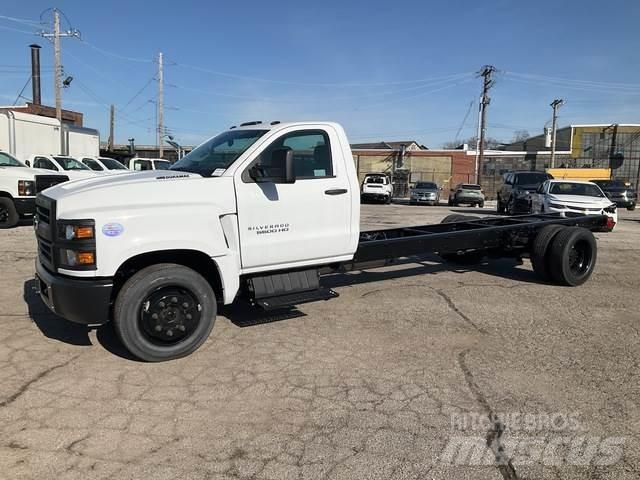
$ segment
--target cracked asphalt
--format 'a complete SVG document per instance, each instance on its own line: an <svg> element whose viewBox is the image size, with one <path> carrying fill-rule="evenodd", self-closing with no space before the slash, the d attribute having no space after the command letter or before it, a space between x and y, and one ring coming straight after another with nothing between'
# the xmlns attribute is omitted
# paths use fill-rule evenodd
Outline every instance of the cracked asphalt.
<svg viewBox="0 0 640 480"><path fill-rule="evenodd" d="M33 291L34 236L30 225L0 232L0 478L7 479L326 479L511 479L638 478L640 474L640 309L638 303L640 252L640 212L620 211L621 222L612 234L598 234L599 255L596 270L589 283L574 289L538 283L528 262L495 261L467 270L427 258L389 267L328 277L325 283L341 294L336 300L301 305L293 318L265 318L238 307L225 310L217 320L211 337L197 353L178 361L148 365L129 358L119 345L110 324L93 331L50 315ZM551 437L561 435L595 438L623 437L623 457L609 466L575 460L554 466L538 457L527 463L514 458L508 442L521 437ZM433 223L459 208L364 205L363 228ZM485 437L494 459L479 465L444 462L443 451L453 436ZM511 423L515 415L574 415L579 425L578 434L543 425L531 433ZM490 428L476 431L454 426L455 420L475 413L489 420Z"/></svg>

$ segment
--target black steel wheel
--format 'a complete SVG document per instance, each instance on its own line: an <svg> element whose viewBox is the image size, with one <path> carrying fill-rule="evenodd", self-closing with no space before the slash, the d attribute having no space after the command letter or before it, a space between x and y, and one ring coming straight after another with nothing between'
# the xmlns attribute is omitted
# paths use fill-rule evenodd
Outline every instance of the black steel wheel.
<svg viewBox="0 0 640 480"><path fill-rule="evenodd" d="M201 319L202 307L197 298L190 290L181 287L171 286L166 286L153 291L143 300L139 315L140 329L150 342L160 345L168 345L177 343L193 334Z"/></svg>
<svg viewBox="0 0 640 480"><path fill-rule="evenodd" d="M587 281L594 269L597 257L597 247L595 238L591 231L581 227L567 227L560 231L552 241L549 251L549 267L553 280L560 284L570 286L578 286Z"/></svg>
<svg viewBox="0 0 640 480"><path fill-rule="evenodd" d="M159 264L142 269L129 279L118 293L114 308L114 320L116 332L125 347L134 355L142 360L154 362L168 360L186 356L200 347L208 337L214 324L216 312L216 302L214 293L208 281L197 272L182 265L170 264Z"/></svg>
<svg viewBox="0 0 640 480"><path fill-rule="evenodd" d="M508 215L512 216L517 214L516 213L515 199L512 197L508 200L506 208Z"/></svg>
<svg viewBox="0 0 640 480"><path fill-rule="evenodd" d="M4 197L0 197L0 228L9 228L13 227L17 224L19 220L19 216L15 208L13 201L9 198Z"/></svg>

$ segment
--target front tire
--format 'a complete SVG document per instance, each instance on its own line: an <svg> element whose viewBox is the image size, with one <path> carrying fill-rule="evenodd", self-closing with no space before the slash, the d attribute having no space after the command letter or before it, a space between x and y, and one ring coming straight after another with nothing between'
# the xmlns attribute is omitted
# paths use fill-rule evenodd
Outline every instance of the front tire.
<svg viewBox="0 0 640 480"><path fill-rule="evenodd" d="M627 207L628 212L629 211L634 211L636 208L636 204L634 204Z"/></svg>
<svg viewBox="0 0 640 480"><path fill-rule="evenodd" d="M13 227L17 224L19 220L19 216L15 208L13 201L9 198L4 197L0 197L0 229L5 229Z"/></svg>
<svg viewBox="0 0 640 480"><path fill-rule="evenodd" d="M170 360L186 356L198 349L208 337L214 325L216 313L216 301L214 292L207 280L194 270L177 264L159 264L144 268L128 279L118 294L114 308L114 321L116 333L125 347L134 355L144 361L155 362Z"/></svg>

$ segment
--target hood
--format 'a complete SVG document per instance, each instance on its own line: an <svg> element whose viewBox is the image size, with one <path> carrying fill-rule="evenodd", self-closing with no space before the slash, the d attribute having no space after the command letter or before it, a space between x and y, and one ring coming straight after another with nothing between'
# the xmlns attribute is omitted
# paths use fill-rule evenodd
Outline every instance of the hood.
<svg viewBox="0 0 640 480"><path fill-rule="evenodd" d="M12 178L26 180L34 180L35 175L54 175L58 173L53 171L41 169L25 167L8 167L0 166L0 176L3 178Z"/></svg>
<svg viewBox="0 0 640 480"><path fill-rule="evenodd" d="M111 214L125 215L129 212L141 209L174 207L180 205L187 207L191 205L216 204L223 211L230 213L235 212L235 195L232 177L215 177L205 178L197 174L184 172L161 170L148 171L121 175L103 175L67 182L47 189L46 196L58 201L58 212L67 218L93 218L101 212Z"/></svg>
<svg viewBox="0 0 640 480"><path fill-rule="evenodd" d="M592 206L603 207L609 206L612 202L608 198L604 197L597 197L578 195L559 195L549 195L549 201L554 202L565 204L569 204L584 207Z"/></svg>
<svg viewBox="0 0 640 480"><path fill-rule="evenodd" d="M90 178L95 178L101 175L96 172L89 170L61 170L59 171L46 171L50 174L59 174L68 176L70 180Z"/></svg>

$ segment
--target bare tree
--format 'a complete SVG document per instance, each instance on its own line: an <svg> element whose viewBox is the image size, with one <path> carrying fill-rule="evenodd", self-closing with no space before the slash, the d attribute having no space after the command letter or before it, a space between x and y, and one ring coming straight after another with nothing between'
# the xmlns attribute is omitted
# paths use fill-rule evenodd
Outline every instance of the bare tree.
<svg viewBox="0 0 640 480"><path fill-rule="evenodd" d="M474 149L476 148L477 140L477 136L473 136L467 139L448 141L442 144L444 149L454 149L463 144L468 144L469 148ZM490 150L495 149L504 143L492 137L485 137L485 143L484 148Z"/></svg>
<svg viewBox="0 0 640 480"><path fill-rule="evenodd" d="M516 130L514 133L513 137L512 142L518 142L523 141L529 138L530 136L529 132L528 131L523 129L524 130Z"/></svg>

